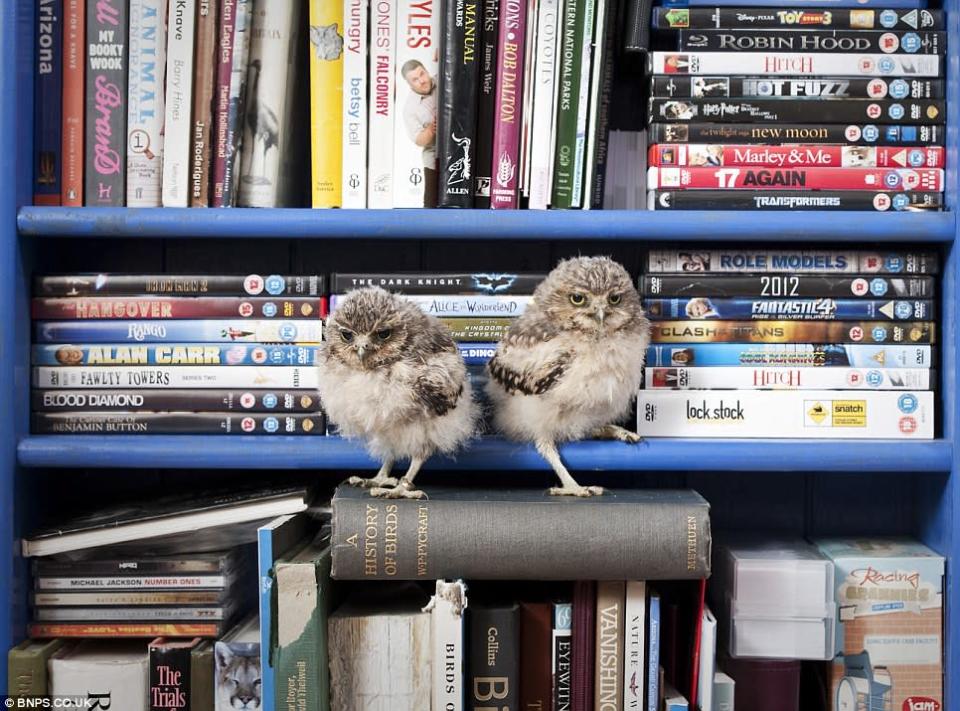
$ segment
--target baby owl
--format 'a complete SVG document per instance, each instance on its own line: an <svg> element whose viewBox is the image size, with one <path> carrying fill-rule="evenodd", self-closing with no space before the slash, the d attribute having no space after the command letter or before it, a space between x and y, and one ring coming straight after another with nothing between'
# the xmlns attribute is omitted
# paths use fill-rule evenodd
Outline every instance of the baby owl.
<svg viewBox="0 0 960 711"><path fill-rule="evenodd" d="M561 261L535 291L531 305L511 326L488 365L489 375L486 390L493 404L495 425L511 439L532 442L558 475L563 486L551 489L550 494L588 496L603 493L601 487L581 487L568 472L559 456L556 443L590 437L637 443L641 437L614 424L628 413L641 382L645 352L649 342L650 325L644 315L638 294L625 268L607 257L581 257Z"/></svg>
<svg viewBox="0 0 960 711"><path fill-rule="evenodd" d="M448 330L440 321L423 313L413 302L379 288L364 288L349 292L328 319L326 337L318 357L320 397L329 420L338 426L343 436L362 438L371 454L383 462L379 471L371 480L353 476L347 483L372 488L372 495L393 498L422 498L423 493L413 487L413 481L424 461L437 451L451 452L474 434L477 413L464 363ZM395 459L410 458L409 470L399 481L389 476Z"/></svg>

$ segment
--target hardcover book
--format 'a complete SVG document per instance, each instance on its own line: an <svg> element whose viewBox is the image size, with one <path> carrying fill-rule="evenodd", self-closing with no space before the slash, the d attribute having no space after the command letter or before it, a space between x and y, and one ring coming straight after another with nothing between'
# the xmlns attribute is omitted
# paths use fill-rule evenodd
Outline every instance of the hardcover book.
<svg viewBox="0 0 960 711"><path fill-rule="evenodd" d="M572 603L566 602L553 603L552 630L552 706L547 707L557 711L572 711L572 667L573 645L572 635L573 607Z"/></svg>
<svg viewBox="0 0 960 711"><path fill-rule="evenodd" d="M596 654L594 711L618 711L623 708L624 676L624 623L625 583L621 581L600 581L597 586L596 639Z"/></svg>
<svg viewBox="0 0 960 711"><path fill-rule="evenodd" d="M519 0L500 0L500 15L496 70L496 85L491 170L490 207L494 209L513 209L519 206L518 190L519 186L520 143L522 120L523 65L525 54L525 41L527 13L523 2Z"/></svg>
<svg viewBox="0 0 960 711"><path fill-rule="evenodd" d="M12 697L48 696L48 659L63 645L64 641L59 639L45 640L28 640L22 642L8 652L7 659L7 693Z"/></svg>
<svg viewBox="0 0 960 711"><path fill-rule="evenodd" d="M214 667L215 663L213 651L215 642L204 640L191 650L190 666L191 690L189 701L189 711L211 711L214 707Z"/></svg>
<svg viewBox="0 0 960 711"><path fill-rule="evenodd" d="M647 649L646 630L646 600L647 590L645 581L627 581L625 591L624 618L624 640L623 659L624 663L623 680L623 708L629 711L639 711L643 709L646 684L645 666Z"/></svg>
<svg viewBox="0 0 960 711"><path fill-rule="evenodd" d="M64 57L64 0L39 0L36 5L36 54L34 82L34 114L36 121L34 126L33 201L35 205L56 206L61 205L62 171L62 120Z"/></svg>
<svg viewBox="0 0 960 711"><path fill-rule="evenodd" d="M520 709L527 711L546 711L551 709L553 632L552 627L553 608L551 604L543 602L520 602L520 685L519 689Z"/></svg>
<svg viewBox="0 0 960 711"><path fill-rule="evenodd" d="M594 688L596 649L595 645L596 623L597 583L589 580L579 580L574 583L572 608L573 616L572 634L571 689L571 711L594 711Z"/></svg>
<svg viewBox="0 0 960 711"><path fill-rule="evenodd" d="M451 581L437 580L435 592L428 606L431 616L432 670L433 674L432 693L432 708L447 711L464 711L464 699L465 617L467 613L468 599L463 581Z"/></svg>
<svg viewBox="0 0 960 711"><path fill-rule="evenodd" d="M198 638L187 640L175 640L158 637L148 644L149 662L149 711L175 711L179 709L186 710L192 693L191 678L191 653L202 641Z"/></svg>
<svg viewBox="0 0 960 711"><path fill-rule="evenodd" d="M260 658L259 625L258 615L252 614L224 634L214 645L214 711L234 711L239 708L259 708L263 707L262 696Z"/></svg>
<svg viewBox="0 0 960 711"><path fill-rule="evenodd" d="M520 615L517 603L479 602L474 598L469 611L469 657L470 691L467 708L473 711L482 711L494 704L494 708L509 709L521 708L518 704L520 697Z"/></svg>
<svg viewBox="0 0 960 711"><path fill-rule="evenodd" d="M52 696L68 696L85 698L93 707L123 709L127 711L148 711L149 690L148 656L147 647L141 640L85 640L76 644L62 647L50 658L48 666L49 679L48 694Z"/></svg>

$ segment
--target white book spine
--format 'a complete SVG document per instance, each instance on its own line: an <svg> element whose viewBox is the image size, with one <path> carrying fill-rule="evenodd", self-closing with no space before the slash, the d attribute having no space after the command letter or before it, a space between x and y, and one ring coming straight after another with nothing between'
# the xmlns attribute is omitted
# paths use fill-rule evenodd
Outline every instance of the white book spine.
<svg viewBox="0 0 960 711"><path fill-rule="evenodd" d="M549 205L552 188L553 161L556 136L556 102L557 98L556 81L558 54L558 22L562 12L563 0L540 0L537 22L536 55L533 72L527 76L533 77L529 84L533 86L532 119L530 135L530 164L529 209L546 209Z"/></svg>
<svg viewBox="0 0 960 711"><path fill-rule="evenodd" d="M368 0L344 0L343 118L342 207L349 209L361 209L367 207L367 175L368 130L367 77L369 56L368 51Z"/></svg>
<svg viewBox="0 0 960 711"><path fill-rule="evenodd" d="M536 47L538 32L538 26L539 6L543 0L528 0L527 5L526 30L524 60L524 69L522 87L522 102L519 165L518 189L523 197L529 197L531 170L530 152L531 146L532 109L535 89L534 84L530 79L533 75L536 58Z"/></svg>
<svg viewBox="0 0 960 711"><path fill-rule="evenodd" d="M293 366L239 366L228 368L217 366L167 366L143 368L114 366L73 368L69 367L41 367L33 367L33 386L39 388L124 388L165 389L188 388L255 388L312 389L318 387L318 374L316 368Z"/></svg>
<svg viewBox="0 0 960 711"><path fill-rule="evenodd" d="M129 11L129 59L127 167L127 207L159 207L161 203L161 185L164 148L164 73L166 69L166 25L167 0L131 0Z"/></svg>
<svg viewBox="0 0 960 711"><path fill-rule="evenodd" d="M743 75L760 74L767 76L870 76L935 77L940 76L941 57L934 55L905 55L842 53L715 52L669 52L660 51L651 53L649 65L652 74L676 74L680 75L727 74Z"/></svg>
<svg viewBox="0 0 960 711"><path fill-rule="evenodd" d="M168 33L163 163L162 178L162 204L166 207L188 207L190 191L191 103L193 83L194 41L196 22L196 0L172 0L168 23Z"/></svg>
<svg viewBox="0 0 960 711"><path fill-rule="evenodd" d="M888 368L864 369L841 367L722 367L648 367L645 372L644 388L653 390L674 389L703 389L812 390L846 389L853 390L926 390L930 388L930 369L906 369Z"/></svg>
<svg viewBox="0 0 960 711"><path fill-rule="evenodd" d="M577 116L576 135L574 147L574 156L572 190L572 207L581 207L584 200L584 166L586 159L586 135L590 93L593 46L593 36L596 17L596 4L602 0L586 0L584 4L585 18L585 40L583 44L583 52L580 67L580 77L579 94L577 106Z"/></svg>
<svg viewBox="0 0 960 711"><path fill-rule="evenodd" d="M127 711L146 711L150 708L148 651L146 641L142 642L142 650L134 649L136 642L109 640L109 645L97 641L81 642L77 648L63 647L48 661L48 692L51 696L81 698L88 704L85 708L109 708Z"/></svg>
<svg viewBox="0 0 960 711"><path fill-rule="evenodd" d="M466 589L462 581L447 582L439 579L436 583L436 593L430 603L431 619L432 671L433 676L432 691L432 708L442 711L464 711L464 672L463 665L464 643L464 611L467 605Z"/></svg>
<svg viewBox="0 0 960 711"><path fill-rule="evenodd" d="M398 0L378 0L371 9L371 19L369 65L369 129L368 144L375 148L369 152L368 166L368 207L378 209L393 207L395 90L395 82L397 6Z"/></svg>
<svg viewBox="0 0 960 711"><path fill-rule="evenodd" d="M646 651L645 626L646 622L646 584L642 581L627 581L625 603L624 689L624 711L640 711L643 707L645 685Z"/></svg>
<svg viewBox="0 0 960 711"><path fill-rule="evenodd" d="M716 668L717 644L717 619L708 607L704 607L701 624L701 638L700 663L698 673L698 687L697 700L701 709L714 709L714 677Z"/></svg>
<svg viewBox="0 0 960 711"><path fill-rule="evenodd" d="M649 437L735 437L821 439L879 439L922 440L934 437L934 396L933 392L789 391L658 391L642 390L638 398L637 434Z"/></svg>
<svg viewBox="0 0 960 711"><path fill-rule="evenodd" d="M435 207L437 187L436 129L438 96L440 20L439 0L398 0L395 84L394 159L393 206L400 208Z"/></svg>
<svg viewBox="0 0 960 711"><path fill-rule="evenodd" d="M590 209L592 200L592 189L596 167L595 162L595 148L597 137L596 125L598 121L600 108L599 104L603 80L602 74L605 60L606 38L607 23L606 14L610 10L608 0L596 0L597 4L596 19L594 33L594 54L591 69L590 94L588 116L586 127L586 143L584 159L585 163L583 189L583 209Z"/></svg>

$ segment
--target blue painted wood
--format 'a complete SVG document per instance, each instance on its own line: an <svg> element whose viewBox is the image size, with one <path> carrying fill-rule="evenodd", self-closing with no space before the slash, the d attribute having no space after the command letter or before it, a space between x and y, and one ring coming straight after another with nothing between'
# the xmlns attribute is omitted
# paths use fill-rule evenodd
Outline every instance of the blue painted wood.
<svg viewBox="0 0 960 711"><path fill-rule="evenodd" d="M769 440L650 439L636 446L612 442L589 441L567 444L560 451L571 471L752 471L819 472L823 471L922 472L949 472L954 448L946 441L914 442L887 441ZM19 445L19 462L26 467L45 467L314 469L337 470L375 468L376 464L356 443L335 437L213 436L189 435L47 435L24 438ZM426 469L549 471L549 467L533 448L492 437L478 440L454 459L436 457L426 464Z"/></svg>
<svg viewBox="0 0 960 711"><path fill-rule="evenodd" d="M691 211L677 212L640 211L394 210L212 209L203 211L166 208L147 209L23 207L18 218L20 233L36 236L103 237L118 236L162 238L173 237L221 238L345 238L349 239L500 240L657 240L702 242L828 240L834 242L951 242L955 232L955 213L835 213L813 212L788 213Z"/></svg>

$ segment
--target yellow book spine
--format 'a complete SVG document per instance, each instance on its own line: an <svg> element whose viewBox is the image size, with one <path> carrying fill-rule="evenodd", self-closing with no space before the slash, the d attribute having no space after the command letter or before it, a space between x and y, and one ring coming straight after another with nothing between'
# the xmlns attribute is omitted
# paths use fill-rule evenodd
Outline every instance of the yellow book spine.
<svg viewBox="0 0 960 711"><path fill-rule="evenodd" d="M343 54L343 0L309 0L311 133L312 207L317 208L341 207L342 202L342 120Z"/></svg>

